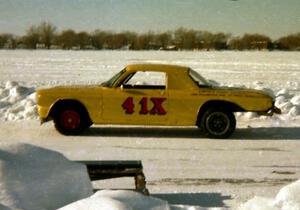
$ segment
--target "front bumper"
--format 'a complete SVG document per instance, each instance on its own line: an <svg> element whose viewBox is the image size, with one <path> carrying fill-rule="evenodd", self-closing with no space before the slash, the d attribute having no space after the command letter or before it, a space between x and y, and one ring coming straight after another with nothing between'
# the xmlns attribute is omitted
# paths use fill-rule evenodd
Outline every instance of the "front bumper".
<svg viewBox="0 0 300 210"><path fill-rule="evenodd" d="M40 118L40 125L44 124L44 123L49 121L52 120L48 117L46 118Z"/></svg>
<svg viewBox="0 0 300 210"><path fill-rule="evenodd" d="M266 116L272 116L274 114L281 114L282 113L281 109L277 108L279 107L274 106L265 112L258 112L258 114Z"/></svg>
<svg viewBox="0 0 300 210"><path fill-rule="evenodd" d="M49 111L49 108L48 107L38 106L38 111L40 122L40 124L42 124L50 120L51 120L48 115Z"/></svg>

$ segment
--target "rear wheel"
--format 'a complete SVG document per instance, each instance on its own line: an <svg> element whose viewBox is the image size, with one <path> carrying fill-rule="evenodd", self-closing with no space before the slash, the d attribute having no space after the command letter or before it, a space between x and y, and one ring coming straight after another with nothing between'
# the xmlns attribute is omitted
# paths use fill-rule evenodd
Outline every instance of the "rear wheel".
<svg viewBox="0 0 300 210"><path fill-rule="evenodd" d="M82 133L84 129L88 128L91 124L88 117L83 108L76 106L69 106L67 105L56 110L54 117L53 117L56 130L65 135L77 135Z"/></svg>
<svg viewBox="0 0 300 210"><path fill-rule="evenodd" d="M236 127L236 121L235 117L233 113L229 111L220 109L208 109L208 110L204 112L203 116L200 116L201 118L199 127L201 128L206 136L210 138L217 138L221 139L222 138L228 138L234 131Z"/></svg>

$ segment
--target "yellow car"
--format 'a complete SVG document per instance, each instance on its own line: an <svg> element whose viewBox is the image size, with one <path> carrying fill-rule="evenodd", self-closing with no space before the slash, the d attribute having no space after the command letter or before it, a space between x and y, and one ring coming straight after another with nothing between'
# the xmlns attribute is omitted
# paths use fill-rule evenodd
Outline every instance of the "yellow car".
<svg viewBox="0 0 300 210"><path fill-rule="evenodd" d="M134 125L169 126L197 126L202 129L205 135L212 138L227 138L234 132L236 125L236 120L233 112L256 112L262 115L271 115L274 113L280 113L280 110L274 106L274 99L266 93L260 91L248 89L220 87L214 87L195 71L188 67L171 65L151 64L134 64L126 67L109 80L99 85L81 86L63 86L37 90L37 96L38 112L42 123L43 122L53 119L56 129L61 133L65 135L76 135L81 133L85 129L94 124Z"/></svg>

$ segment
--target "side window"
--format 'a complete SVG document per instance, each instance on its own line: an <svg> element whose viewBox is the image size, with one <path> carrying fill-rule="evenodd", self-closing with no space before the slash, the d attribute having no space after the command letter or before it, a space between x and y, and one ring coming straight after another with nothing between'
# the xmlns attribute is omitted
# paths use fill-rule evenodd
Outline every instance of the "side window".
<svg viewBox="0 0 300 210"><path fill-rule="evenodd" d="M138 71L127 81L125 81L124 87L130 88L149 89L165 89L166 81L166 73L162 72L150 71Z"/></svg>

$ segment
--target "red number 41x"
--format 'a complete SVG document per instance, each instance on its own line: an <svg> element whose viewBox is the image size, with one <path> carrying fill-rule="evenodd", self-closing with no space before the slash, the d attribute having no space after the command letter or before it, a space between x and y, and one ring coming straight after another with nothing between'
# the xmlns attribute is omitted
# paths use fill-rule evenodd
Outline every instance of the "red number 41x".
<svg viewBox="0 0 300 210"><path fill-rule="evenodd" d="M139 114L145 115L147 114L156 115L165 115L166 113L166 112L163 106L163 102L167 99L165 98L154 98L156 97L150 98L151 103L152 101L152 106L150 110L148 108L148 99L147 97L143 97L139 102L140 108ZM122 107L125 111L126 114L133 114L135 105L134 102L133 97L129 97L123 102Z"/></svg>

